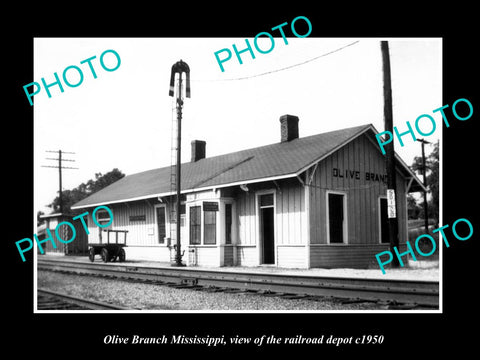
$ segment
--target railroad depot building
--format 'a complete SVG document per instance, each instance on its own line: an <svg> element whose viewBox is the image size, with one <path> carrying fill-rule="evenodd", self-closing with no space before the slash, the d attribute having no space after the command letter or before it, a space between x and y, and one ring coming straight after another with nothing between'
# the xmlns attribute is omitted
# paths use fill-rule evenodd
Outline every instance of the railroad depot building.
<svg viewBox="0 0 480 360"><path fill-rule="evenodd" d="M306 137L299 137L298 116L285 115L280 118L281 138L278 143L208 158L204 141L192 141L192 161L182 164L181 248L183 252L183 262L188 266L252 266L267 265L290 268L335 267L364 268L376 262L375 254L388 248L387 204L385 159L375 138L376 130L372 125L357 126ZM98 242L100 228L95 225L91 216L94 208L100 205L108 206L113 212L113 222L107 229L128 231L125 249L127 260L172 261L175 253L175 200L170 186L171 167L164 167L127 176L75 204L72 209L88 211L89 243ZM397 209L400 245L407 240L407 193L425 190L423 184L400 158L396 155Z"/></svg>
<svg viewBox="0 0 480 360"><path fill-rule="evenodd" d="M37 229L37 235L39 240L44 240L47 236L47 228L49 231L49 237L50 235L54 241L47 241L42 244L43 253L61 255L88 255L88 238L80 221L73 221L73 215L58 213L46 214L39 217L44 220L44 224L40 225ZM72 228L65 226L61 226L58 231L61 239L70 239L74 238L75 240L68 243L64 243L57 238L56 227L61 223L66 221L71 223L75 230L75 236L73 233ZM42 255L42 253L37 245L37 253Z"/></svg>

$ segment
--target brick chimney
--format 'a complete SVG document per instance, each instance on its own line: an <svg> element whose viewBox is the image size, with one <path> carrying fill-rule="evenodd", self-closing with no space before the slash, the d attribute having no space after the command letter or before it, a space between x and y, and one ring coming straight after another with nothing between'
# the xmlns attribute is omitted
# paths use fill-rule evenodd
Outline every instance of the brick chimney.
<svg viewBox="0 0 480 360"><path fill-rule="evenodd" d="M191 162L195 162L199 160L204 159L206 156L206 142L201 140L193 140L191 143Z"/></svg>
<svg viewBox="0 0 480 360"><path fill-rule="evenodd" d="M295 139L299 137L298 125L299 119L297 116L287 114L280 117L281 129L281 142L287 142Z"/></svg>

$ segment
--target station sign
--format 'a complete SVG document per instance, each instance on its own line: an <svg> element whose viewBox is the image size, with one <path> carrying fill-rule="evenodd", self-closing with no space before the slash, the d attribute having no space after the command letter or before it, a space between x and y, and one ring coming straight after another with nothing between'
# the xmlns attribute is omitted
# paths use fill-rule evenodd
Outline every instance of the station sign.
<svg viewBox="0 0 480 360"><path fill-rule="evenodd" d="M203 202L203 211L219 211L219 209L218 202Z"/></svg>

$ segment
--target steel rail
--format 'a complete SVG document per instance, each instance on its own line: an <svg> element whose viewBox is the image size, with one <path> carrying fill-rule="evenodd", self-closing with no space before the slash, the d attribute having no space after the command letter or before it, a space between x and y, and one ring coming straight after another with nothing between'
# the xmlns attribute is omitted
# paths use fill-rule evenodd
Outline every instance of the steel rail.
<svg viewBox="0 0 480 360"><path fill-rule="evenodd" d="M94 300L81 298L70 295L49 290L37 288L37 295L43 295L47 296L52 297L59 300L82 307L86 308L89 310L131 310L128 308L124 307ZM51 310L49 309L41 309L44 310Z"/></svg>
<svg viewBox="0 0 480 360"><path fill-rule="evenodd" d="M438 307L439 303L439 283L435 281L405 280L392 280L332 277L305 275L292 275L237 271L222 271L222 270L167 267L154 267L97 263L85 263L72 261L38 260L38 269L50 270L80 274L153 282L157 282L189 286L214 287L279 293L369 300L374 301L387 301Z"/></svg>

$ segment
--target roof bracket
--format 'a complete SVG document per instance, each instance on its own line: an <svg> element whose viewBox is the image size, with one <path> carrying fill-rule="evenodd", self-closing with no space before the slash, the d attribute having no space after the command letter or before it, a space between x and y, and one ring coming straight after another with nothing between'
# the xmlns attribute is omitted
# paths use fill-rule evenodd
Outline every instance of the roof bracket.
<svg viewBox="0 0 480 360"><path fill-rule="evenodd" d="M277 189L280 194L282 194L282 192L281 188L276 180L273 180L273 182Z"/></svg>
<svg viewBox="0 0 480 360"><path fill-rule="evenodd" d="M308 179L308 186L310 186L313 180L313 178L317 169L319 162L317 162L314 167L310 174L309 178ZM307 176L307 173L306 174Z"/></svg>
<svg viewBox="0 0 480 360"><path fill-rule="evenodd" d="M300 175L296 175L297 178L302 185L304 187L305 187L305 183L303 179L302 179Z"/></svg>
<svg viewBox="0 0 480 360"><path fill-rule="evenodd" d="M414 177L410 177L409 180L408 185L407 183L406 192L404 193L408 194L411 186L414 179Z"/></svg>

